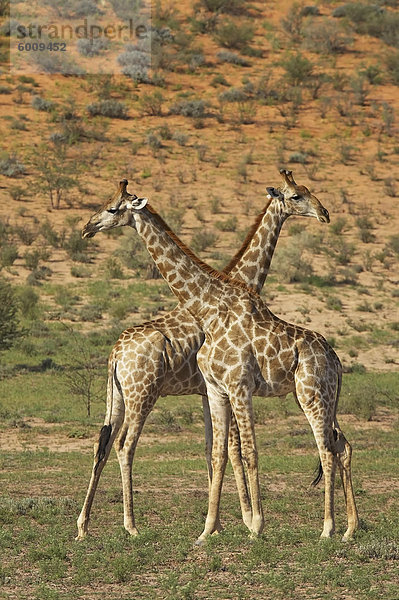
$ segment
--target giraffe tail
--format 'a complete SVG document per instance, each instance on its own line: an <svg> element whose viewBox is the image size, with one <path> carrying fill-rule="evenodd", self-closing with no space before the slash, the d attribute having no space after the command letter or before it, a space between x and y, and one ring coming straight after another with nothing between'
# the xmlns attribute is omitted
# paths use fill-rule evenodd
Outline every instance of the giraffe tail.
<svg viewBox="0 0 399 600"><path fill-rule="evenodd" d="M108 377L107 402L107 413L104 424L100 431L95 459L95 472L97 470L102 461L106 458L109 453L109 449L107 450L112 434L114 438L120 428L121 420L121 415L123 420L124 406L122 393L116 373L116 364L112 361L110 361ZM117 393L115 398L114 389L115 384Z"/></svg>
<svg viewBox="0 0 399 600"><path fill-rule="evenodd" d="M106 454L106 448L111 436L112 430L112 425L108 424L110 425L105 425L101 428L99 437L98 446L95 459L96 460L95 471L101 462L104 458Z"/></svg>

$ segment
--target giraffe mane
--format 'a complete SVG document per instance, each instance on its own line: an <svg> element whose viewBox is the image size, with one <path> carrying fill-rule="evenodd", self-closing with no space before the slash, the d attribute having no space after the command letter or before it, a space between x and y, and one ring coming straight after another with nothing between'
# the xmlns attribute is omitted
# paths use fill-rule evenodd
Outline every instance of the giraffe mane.
<svg viewBox="0 0 399 600"><path fill-rule="evenodd" d="M267 203L261 213L257 216L246 237L243 242L241 247L238 251L233 257L223 270L223 274L229 274L231 270L235 267L244 254L258 229L261 222L268 209L272 199L269 199Z"/></svg>
<svg viewBox="0 0 399 600"><path fill-rule="evenodd" d="M154 209L149 203L145 206L165 232L187 256L197 264L204 271L214 278L223 281L227 282L234 286L245 290L253 295L258 296L258 294L251 288L247 286L244 282L234 279L225 272L221 272L215 269L203 261L197 256L194 253L170 228L168 224L164 220ZM264 215L259 215L257 219Z"/></svg>

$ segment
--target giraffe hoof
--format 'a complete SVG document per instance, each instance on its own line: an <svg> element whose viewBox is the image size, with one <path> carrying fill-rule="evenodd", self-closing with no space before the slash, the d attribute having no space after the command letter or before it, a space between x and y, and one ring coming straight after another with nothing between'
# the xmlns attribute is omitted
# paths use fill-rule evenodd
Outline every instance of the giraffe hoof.
<svg viewBox="0 0 399 600"><path fill-rule="evenodd" d="M196 547L200 547L204 546L206 542L206 538L199 537L194 543L195 548Z"/></svg>

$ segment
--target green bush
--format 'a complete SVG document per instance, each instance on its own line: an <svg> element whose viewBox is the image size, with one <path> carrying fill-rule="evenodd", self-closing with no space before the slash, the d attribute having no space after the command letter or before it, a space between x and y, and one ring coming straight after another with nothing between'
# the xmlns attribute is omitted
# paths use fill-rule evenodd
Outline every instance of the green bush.
<svg viewBox="0 0 399 600"><path fill-rule="evenodd" d="M215 245L218 239L218 235L213 232L209 231L204 231L202 228L196 231L191 240L190 246L194 252L199 253L205 251L209 247Z"/></svg>
<svg viewBox="0 0 399 600"><path fill-rule="evenodd" d="M298 86L303 85L312 78L314 66L312 62L300 53L298 52L294 55L289 55L283 60L281 64L285 71L285 77L291 86Z"/></svg>
<svg viewBox="0 0 399 600"><path fill-rule="evenodd" d="M19 328L19 320L17 316L18 305L13 288L4 280L0 278L0 351L10 348L14 343L16 339L22 335L22 332Z"/></svg>
<svg viewBox="0 0 399 600"><path fill-rule="evenodd" d="M87 252L88 244L88 240L82 238L80 232L75 230L76 231L72 231L68 239L64 244L64 248L67 252L70 257L73 261L86 263L90 262L90 258Z"/></svg>
<svg viewBox="0 0 399 600"><path fill-rule="evenodd" d="M163 95L158 91L151 93L144 93L140 98L139 102L141 109L144 114L152 115L156 115L158 116L162 115L162 106L165 100Z"/></svg>
<svg viewBox="0 0 399 600"><path fill-rule="evenodd" d="M0 267L8 267L12 265L19 256L17 247L12 244L8 244L10 245L5 246L0 249Z"/></svg>
<svg viewBox="0 0 399 600"><path fill-rule="evenodd" d="M233 21L226 21L223 25L219 26L215 36L218 43L223 46L229 48L241 50L247 47L254 37L254 28L252 24L248 22L237 23Z"/></svg>
<svg viewBox="0 0 399 600"><path fill-rule="evenodd" d="M386 66L390 77L394 85L399 85L399 52L391 52L386 56L385 61Z"/></svg>
<svg viewBox="0 0 399 600"><path fill-rule="evenodd" d="M346 52L348 46L353 43L353 39L343 28L333 21L328 20L324 20L318 23L313 22L306 26L302 31L304 40L304 44L306 48L314 52L322 54L334 54Z"/></svg>

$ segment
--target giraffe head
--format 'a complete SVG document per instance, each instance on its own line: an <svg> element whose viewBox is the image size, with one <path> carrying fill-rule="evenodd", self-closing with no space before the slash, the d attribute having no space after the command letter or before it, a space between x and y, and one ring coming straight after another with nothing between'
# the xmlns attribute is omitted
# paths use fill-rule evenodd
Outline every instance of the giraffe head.
<svg viewBox="0 0 399 600"><path fill-rule="evenodd" d="M291 171L284 169L280 169L280 174L283 180L283 184L280 189L271 188L267 188L268 196L273 199L279 199L287 215L295 215L315 217L322 223L329 223L330 220L328 211L322 205L318 199L305 186L296 184Z"/></svg>
<svg viewBox="0 0 399 600"><path fill-rule="evenodd" d="M127 193L128 180L122 180L119 184L118 189L112 197L91 217L82 230L82 238L88 238L93 237L97 232L128 225L135 227L134 212L143 208L147 203L147 198L139 198L134 194Z"/></svg>

